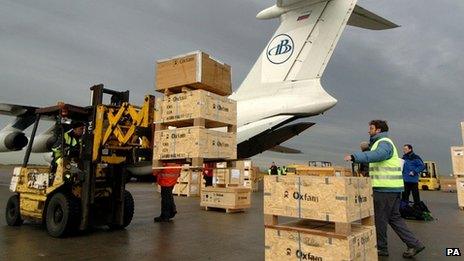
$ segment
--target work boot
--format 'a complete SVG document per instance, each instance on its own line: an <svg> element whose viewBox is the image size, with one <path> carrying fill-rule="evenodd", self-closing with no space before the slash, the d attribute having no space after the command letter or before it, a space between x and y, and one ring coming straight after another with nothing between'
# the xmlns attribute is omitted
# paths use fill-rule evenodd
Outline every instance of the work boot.
<svg viewBox="0 0 464 261"><path fill-rule="evenodd" d="M177 211L173 211L171 215L170 214L170 218L174 218L174 217L177 213Z"/></svg>
<svg viewBox="0 0 464 261"><path fill-rule="evenodd" d="M160 217L155 217L154 219L154 223L166 222L170 222L170 220L166 218Z"/></svg>
<svg viewBox="0 0 464 261"><path fill-rule="evenodd" d="M403 253L403 257L406 258L411 258L413 257L425 249L425 246L421 246L417 247L413 247L413 248L408 247L408 249Z"/></svg>

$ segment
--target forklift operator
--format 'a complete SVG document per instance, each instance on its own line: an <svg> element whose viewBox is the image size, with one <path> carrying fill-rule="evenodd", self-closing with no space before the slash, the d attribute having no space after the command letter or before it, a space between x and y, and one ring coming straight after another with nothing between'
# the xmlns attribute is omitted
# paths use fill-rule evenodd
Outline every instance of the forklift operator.
<svg viewBox="0 0 464 261"><path fill-rule="evenodd" d="M80 146L82 142L82 138L84 131L84 122L74 122L72 125L72 129L64 133L63 139L65 143L64 146L65 151L64 155L72 158L79 158L80 150ZM53 172L56 170L57 162L63 155L61 148L61 140L59 137L52 150L53 154L52 168Z"/></svg>

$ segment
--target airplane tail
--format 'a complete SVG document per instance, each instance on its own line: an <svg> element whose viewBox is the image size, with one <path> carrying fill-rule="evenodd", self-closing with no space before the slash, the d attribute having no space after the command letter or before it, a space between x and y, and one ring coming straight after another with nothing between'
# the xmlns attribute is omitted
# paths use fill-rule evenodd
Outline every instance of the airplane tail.
<svg viewBox="0 0 464 261"><path fill-rule="evenodd" d="M280 17L280 25L272 37L238 90L231 96L238 100L248 98L262 92L269 92L269 86L275 86L275 88L289 88L277 83L320 79L326 67L344 28L348 23L360 27L379 30L396 27L396 25L356 5L357 0L277 0L277 4L260 12L257 16L258 19L267 19Z"/></svg>

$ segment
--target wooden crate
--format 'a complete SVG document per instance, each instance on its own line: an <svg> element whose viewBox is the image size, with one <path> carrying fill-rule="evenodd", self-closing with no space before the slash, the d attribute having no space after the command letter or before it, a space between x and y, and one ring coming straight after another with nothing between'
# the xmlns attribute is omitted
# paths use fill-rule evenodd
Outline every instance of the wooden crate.
<svg viewBox="0 0 464 261"><path fill-rule="evenodd" d="M182 170L179 177L177 181L179 183L199 183L201 178L202 172L197 170Z"/></svg>
<svg viewBox="0 0 464 261"><path fill-rule="evenodd" d="M239 187L206 187L201 189L201 199L200 206L205 207L208 211L208 208L219 208L224 209L228 212L244 211L243 210L251 207L251 193L249 188Z"/></svg>
<svg viewBox="0 0 464 261"><path fill-rule="evenodd" d="M243 181L243 177L239 169L231 168L215 168L217 169L213 169L213 184L222 184L226 185L233 184L238 185L242 183Z"/></svg>
<svg viewBox="0 0 464 261"><path fill-rule="evenodd" d="M264 214L327 221L349 223L374 215L372 189L370 178L360 177L324 177L297 175L289 176L268 176L264 177Z"/></svg>
<svg viewBox="0 0 464 261"><path fill-rule="evenodd" d="M205 119L207 128L223 127L237 124L237 116L236 101L227 98L213 93L202 90L194 90L170 95L156 100L155 107L154 119L156 123L162 123L177 127L182 127L193 126L194 119L199 118Z"/></svg>
<svg viewBox="0 0 464 261"><path fill-rule="evenodd" d="M344 167L336 166L322 167L318 167L302 165L296 165L292 166L287 167L287 175L298 175L321 176L344 176L348 177L349 176L353 176L352 173L351 169L346 168Z"/></svg>
<svg viewBox="0 0 464 261"><path fill-rule="evenodd" d="M371 261L378 260L377 254L375 226L370 226L354 225L349 235L340 235L335 233L333 224L304 220L281 225L266 226L265 231L265 260L331 260L335 261L342 260L348 260Z"/></svg>
<svg viewBox="0 0 464 261"><path fill-rule="evenodd" d="M231 82L231 69L229 65L220 62L214 59L207 54L200 51L196 51L167 59L157 61L156 70L156 90L162 92L168 89L173 92L180 92L182 86L188 86L197 89L203 89L220 95L227 96L232 93Z"/></svg>
<svg viewBox="0 0 464 261"><path fill-rule="evenodd" d="M451 149L452 169L453 175L464 175L464 147L462 146L452 146Z"/></svg>
<svg viewBox="0 0 464 261"><path fill-rule="evenodd" d="M173 190L173 194L179 196L185 196L189 197L198 196L200 195L200 183L178 183L174 186Z"/></svg>
<svg viewBox="0 0 464 261"><path fill-rule="evenodd" d="M253 167L252 165L252 161L250 160L238 160L234 162L235 166L235 168L241 169L244 170L248 170L252 168Z"/></svg>
<svg viewBox="0 0 464 261"><path fill-rule="evenodd" d="M445 177L440 177L440 187L443 193L444 192L456 192L456 178L454 177L449 177L443 178Z"/></svg>
<svg viewBox="0 0 464 261"><path fill-rule="evenodd" d="M258 185L259 183L252 180L247 179L243 181L243 186L247 188L250 188L252 192L256 192L260 190L259 189Z"/></svg>
<svg viewBox="0 0 464 261"><path fill-rule="evenodd" d="M197 127L191 127L171 129L155 131L154 136L154 151L153 156L155 161L160 160L173 160L191 158L216 159L227 159L229 160L236 159L237 155L236 134L218 131L196 126Z"/></svg>
<svg viewBox="0 0 464 261"><path fill-rule="evenodd" d="M458 200L458 205L460 208L460 209L464 210L464 177L457 177L456 180L456 188Z"/></svg>

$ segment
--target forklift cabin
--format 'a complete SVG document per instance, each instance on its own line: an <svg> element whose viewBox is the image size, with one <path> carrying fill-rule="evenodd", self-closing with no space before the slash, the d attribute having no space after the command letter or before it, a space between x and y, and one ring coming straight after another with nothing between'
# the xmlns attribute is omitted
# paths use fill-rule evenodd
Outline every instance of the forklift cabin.
<svg viewBox="0 0 464 261"><path fill-rule="evenodd" d="M10 188L15 194L8 201L6 209L6 219L9 226L20 226L24 220L32 220L44 223L49 234L54 237L62 237L80 231L85 230L90 226L97 226L106 225L113 229L121 229L129 225L132 219L134 210L134 203L133 198L129 191L125 190L126 176L125 167L127 163L131 163L134 145L118 143L116 138L111 139L111 126L125 123L133 125L135 121L128 116L122 117L113 123L106 112L125 110L132 107L128 104L129 92L120 92L104 89L102 84L91 87L93 96L92 107L82 107L61 103L55 106L36 109L36 118L22 166L15 168ZM40 119L55 119L57 136L60 140L62 156L56 162L56 170L51 174L51 167L28 165L31 150ZM66 155L64 135L69 128L69 123L76 122L84 122L85 128L80 144L79 156L77 158ZM103 94L111 94L111 105L102 105ZM141 120L145 118L144 114L150 110L146 109L138 111Z"/></svg>

